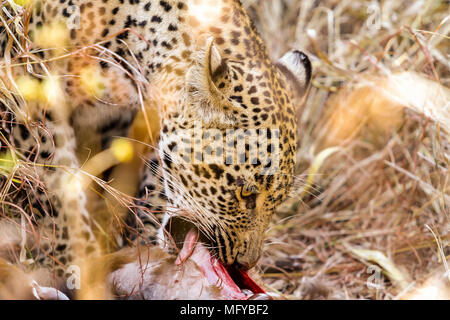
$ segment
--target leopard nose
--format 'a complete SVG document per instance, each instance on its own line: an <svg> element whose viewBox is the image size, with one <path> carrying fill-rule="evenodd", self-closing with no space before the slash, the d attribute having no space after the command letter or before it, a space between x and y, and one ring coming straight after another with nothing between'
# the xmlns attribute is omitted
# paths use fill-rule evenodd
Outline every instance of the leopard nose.
<svg viewBox="0 0 450 320"><path fill-rule="evenodd" d="M241 252L236 258L235 263L235 267L241 270L248 270L254 267L258 261L259 260L261 251L259 250L250 250L243 254Z"/></svg>
<svg viewBox="0 0 450 320"><path fill-rule="evenodd" d="M239 270L242 270L246 271L250 269L251 269L251 265L248 262L244 261L240 261L236 260L233 264L233 268L234 267Z"/></svg>

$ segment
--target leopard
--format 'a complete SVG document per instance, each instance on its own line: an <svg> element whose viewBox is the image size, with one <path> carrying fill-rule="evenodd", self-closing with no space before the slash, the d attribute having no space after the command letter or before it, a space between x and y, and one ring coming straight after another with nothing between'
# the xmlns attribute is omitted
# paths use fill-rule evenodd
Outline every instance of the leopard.
<svg viewBox="0 0 450 320"><path fill-rule="evenodd" d="M57 83L53 101L24 101L23 94L11 83L0 100L2 129L1 152L14 146L19 158L43 165L33 167L42 184L27 195L33 200L19 204L25 211L30 209L32 222L40 221L52 231L51 236L41 237L38 264L58 269L59 276L68 275L67 266L74 263L78 256L92 257L101 254L102 249L96 241L92 218L87 208L87 199L77 169L81 169L90 145L95 145L97 153L109 147L114 137L125 136L143 104L158 110L160 128L157 143L144 168L136 197L141 204L159 207L161 223L157 237L161 245L170 235L170 226L179 224L186 228L195 227L211 250L225 265L247 270L255 266L261 256L264 236L277 206L286 199L293 184L299 130L296 118L310 86L312 67L306 54L296 49L290 50L276 62L272 61L261 38L240 1L236 0L37 0L28 2L25 8L15 7L24 22L24 33L12 36L6 23L12 19L7 10L1 11L0 44L2 60L12 62L10 69L0 62L1 74L29 75L39 83ZM62 26L67 34L59 47L36 43L37 34L49 32L47 26ZM93 93L85 89L82 79L84 70L91 70L103 80L101 89ZM141 210L135 216L147 226L151 237L156 238L147 211ZM10 104L26 106L14 111ZM182 242L183 233L175 237Z"/></svg>

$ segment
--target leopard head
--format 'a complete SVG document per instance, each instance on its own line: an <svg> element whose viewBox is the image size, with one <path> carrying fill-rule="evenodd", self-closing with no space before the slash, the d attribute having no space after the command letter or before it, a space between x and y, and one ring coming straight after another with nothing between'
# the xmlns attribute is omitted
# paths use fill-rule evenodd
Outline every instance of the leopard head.
<svg viewBox="0 0 450 320"><path fill-rule="evenodd" d="M186 75L184 90L180 99L181 111L174 113L168 117L163 128L159 148L164 170L165 187L170 205L167 221L174 217L181 217L197 225L221 260L228 265L234 264L241 268L248 269L255 265L260 256L264 234L276 207L286 198L292 186L297 145L297 130L296 111L307 90L311 74L311 65L306 55L299 51L290 51L274 65L263 56L257 55L247 62L229 56L224 57L219 47L215 45L214 38L209 38Z"/></svg>

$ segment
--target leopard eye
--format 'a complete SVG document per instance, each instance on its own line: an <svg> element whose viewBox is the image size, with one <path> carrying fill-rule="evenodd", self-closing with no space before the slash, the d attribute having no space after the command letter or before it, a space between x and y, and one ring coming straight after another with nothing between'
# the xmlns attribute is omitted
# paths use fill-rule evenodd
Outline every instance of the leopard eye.
<svg viewBox="0 0 450 320"><path fill-rule="evenodd" d="M251 188L247 186L243 186L241 189L241 197L244 198L251 196L253 193L254 195L254 190Z"/></svg>
<svg viewBox="0 0 450 320"><path fill-rule="evenodd" d="M247 199L256 195L256 188L252 186L248 185L246 185L239 187L236 191L236 196L238 199L239 200L243 200Z"/></svg>

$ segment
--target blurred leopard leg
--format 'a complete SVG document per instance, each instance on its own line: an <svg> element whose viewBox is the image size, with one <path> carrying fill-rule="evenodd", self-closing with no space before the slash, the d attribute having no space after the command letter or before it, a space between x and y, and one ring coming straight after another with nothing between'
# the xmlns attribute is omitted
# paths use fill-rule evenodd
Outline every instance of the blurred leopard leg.
<svg viewBox="0 0 450 320"><path fill-rule="evenodd" d="M76 143L74 132L67 119L63 117L56 118L55 113L51 111L40 111L32 119L22 120L12 116L2 117L2 127L9 127L9 132L2 145L9 150L7 142L12 146L12 153L25 164L31 167L39 185L34 192L26 192L28 205L24 206L30 217L26 220L33 222L38 228L39 235L37 241L28 241L36 244L31 252L35 253L33 258L39 265L53 270L59 278L63 278L69 266L74 265L82 267L83 259L100 255L100 249L91 228L89 215L86 209L86 199L78 161L75 153ZM12 114L8 106L3 105L2 110L3 115Z"/></svg>
<svg viewBox="0 0 450 320"><path fill-rule="evenodd" d="M159 160L156 154L153 154L143 168L141 175L140 183L137 196L136 207L136 213L129 215L127 224L135 229L136 233L129 238L134 240L139 239L141 244L155 244L159 242L158 235L162 220L165 213L167 199L164 192Z"/></svg>

